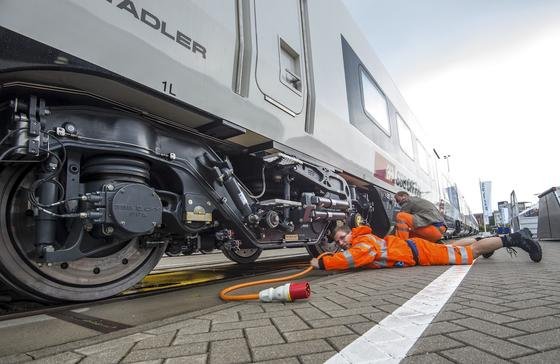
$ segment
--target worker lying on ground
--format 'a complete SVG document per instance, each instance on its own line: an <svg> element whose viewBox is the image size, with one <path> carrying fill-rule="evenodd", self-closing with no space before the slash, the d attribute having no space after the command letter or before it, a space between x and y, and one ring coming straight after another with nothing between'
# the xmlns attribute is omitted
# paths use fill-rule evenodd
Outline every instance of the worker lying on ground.
<svg viewBox="0 0 560 364"><path fill-rule="evenodd" d="M395 194L395 200L401 207L401 211L396 216L396 226L395 235L405 240L411 237L419 237L432 242L440 240L447 229L445 225L443 217L434 204L427 200L418 197L410 196L406 191L400 191Z"/></svg>
<svg viewBox="0 0 560 364"><path fill-rule="evenodd" d="M405 267L417 265L434 265L471 264L474 259L483 254L492 252L503 247L509 248L518 247L528 252L531 259L538 263L542 257L542 251L538 242L531 239L530 233L526 230L498 237L491 237L478 240L467 246L457 246L438 244L430 242L421 238L402 239L396 236L388 235L383 239L374 235L370 227L366 226L360 226L351 230L344 226L336 229L334 235L334 239L340 247L344 250L333 255L320 257L321 259L313 258L310 263L314 268L329 270L342 270L361 267L373 268L396 267Z"/></svg>

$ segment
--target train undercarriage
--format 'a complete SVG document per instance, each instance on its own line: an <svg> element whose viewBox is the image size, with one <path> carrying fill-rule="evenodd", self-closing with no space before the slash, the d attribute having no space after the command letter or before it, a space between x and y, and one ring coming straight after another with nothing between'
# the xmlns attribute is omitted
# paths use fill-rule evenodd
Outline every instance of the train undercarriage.
<svg viewBox="0 0 560 364"><path fill-rule="evenodd" d="M82 96L69 97L60 90L18 88L3 90L0 101L0 213L0 278L16 291L41 301L83 301L99 299L117 294L133 285L150 272L167 250L169 255L219 249L230 259L239 263L254 262L264 249L305 246L311 255L337 250L328 237L335 224L346 223L352 226L377 215L376 224L382 230L387 228L388 220L375 187L353 186L336 171L284 153L245 148L194 129L175 129L116 105Z"/></svg>

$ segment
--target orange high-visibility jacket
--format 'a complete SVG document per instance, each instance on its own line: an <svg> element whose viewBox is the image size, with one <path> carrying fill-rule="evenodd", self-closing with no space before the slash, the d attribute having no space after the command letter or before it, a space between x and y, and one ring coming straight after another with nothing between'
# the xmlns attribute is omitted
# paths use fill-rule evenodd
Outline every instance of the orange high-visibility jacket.
<svg viewBox="0 0 560 364"><path fill-rule="evenodd" d="M374 268L414 266L415 262L412 252L405 240L390 235L382 239L374 235L370 227L364 226L360 226L352 230L351 248L330 256L323 256L319 263L321 267L327 270L342 270L361 267Z"/></svg>
<svg viewBox="0 0 560 364"><path fill-rule="evenodd" d="M408 239L410 246L405 239L390 235L382 239L373 234L371 228L363 226L352 229L351 247L345 251L339 252L331 256L323 256L319 262L320 268L328 270L343 270L361 267L374 268L397 267L405 267L417 265L411 245L416 251L416 256L419 265L471 264L474 258L471 246L456 246L436 244L420 238Z"/></svg>

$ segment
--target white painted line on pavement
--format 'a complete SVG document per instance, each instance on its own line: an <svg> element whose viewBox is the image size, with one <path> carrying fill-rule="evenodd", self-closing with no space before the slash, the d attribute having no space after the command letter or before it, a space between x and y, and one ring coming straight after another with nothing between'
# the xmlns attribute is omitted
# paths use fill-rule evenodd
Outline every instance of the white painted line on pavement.
<svg viewBox="0 0 560 364"><path fill-rule="evenodd" d="M470 269L471 265L457 265L451 267L382 321L328 360L326 364L387 363L399 363L405 356L448 300L459 285Z"/></svg>

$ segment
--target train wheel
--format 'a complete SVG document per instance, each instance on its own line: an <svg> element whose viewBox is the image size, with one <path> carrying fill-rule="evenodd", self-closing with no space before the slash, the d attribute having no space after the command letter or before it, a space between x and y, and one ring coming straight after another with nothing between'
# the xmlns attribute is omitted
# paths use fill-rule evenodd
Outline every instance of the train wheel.
<svg viewBox="0 0 560 364"><path fill-rule="evenodd" d="M182 245L178 243L171 243L169 244L168 244L166 249L165 254L170 257L177 257L182 255Z"/></svg>
<svg viewBox="0 0 560 364"><path fill-rule="evenodd" d="M263 250L259 248L255 248L243 249L243 248L235 250L225 248L221 250L225 256L229 259L237 263L242 264L252 263L252 262L256 261L261 254Z"/></svg>
<svg viewBox="0 0 560 364"><path fill-rule="evenodd" d="M4 187L0 194L0 279L13 289L37 300L46 301L84 301L100 299L115 295L132 286L150 272L160 259L165 248L163 244L153 248L144 248L140 246L138 239L127 240L113 249L74 261L40 265L33 260L35 249L35 225L32 211L29 206L26 191L34 179L34 173L29 169L8 167L0 171L0 186ZM85 233L86 237L80 247L86 251L95 249L107 243L97 240ZM65 229L65 224L61 223L58 229Z"/></svg>

